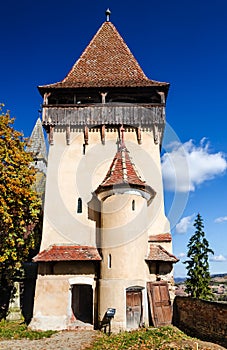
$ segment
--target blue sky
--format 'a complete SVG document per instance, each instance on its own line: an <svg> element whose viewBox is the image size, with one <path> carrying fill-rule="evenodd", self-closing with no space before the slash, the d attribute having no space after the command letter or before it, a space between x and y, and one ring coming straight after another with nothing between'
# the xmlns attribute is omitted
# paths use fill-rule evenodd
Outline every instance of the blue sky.
<svg viewBox="0 0 227 350"><path fill-rule="evenodd" d="M170 218L172 229L174 254L184 260L188 241L194 230L192 224L198 211L203 216L206 236L215 254L210 261L211 273L227 273L227 165L226 161L227 147L226 135L227 129L226 103L227 89L227 0L188 0L156 1L150 0L130 1L111 0L83 1L67 0L63 2L58 0L21 1L9 0L1 3L1 23L0 40L1 44L0 67L0 99L16 118L15 128L24 132L25 136L29 136L35 123L42 101L36 86L58 81L63 79L105 19L105 10L109 7L112 13L111 20L124 39L145 73L150 79L171 82L167 103L167 125L162 154L166 212ZM175 267L175 276L185 276L185 266L180 262ZM173 170L177 173L177 186L173 185L175 181Z"/></svg>

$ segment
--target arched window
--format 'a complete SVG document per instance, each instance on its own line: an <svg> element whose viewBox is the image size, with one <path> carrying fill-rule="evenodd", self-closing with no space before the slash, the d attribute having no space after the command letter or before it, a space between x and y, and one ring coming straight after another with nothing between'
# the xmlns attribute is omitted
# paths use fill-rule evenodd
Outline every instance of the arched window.
<svg viewBox="0 0 227 350"><path fill-rule="evenodd" d="M135 200L132 200L132 211L136 210L135 209Z"/></svg>
<svg viewBox="0 0 227 350"><path fill-rule="evenodd" d="M77 209L77 213L82 213L82 199L80 198L78 198Z"/></svg>

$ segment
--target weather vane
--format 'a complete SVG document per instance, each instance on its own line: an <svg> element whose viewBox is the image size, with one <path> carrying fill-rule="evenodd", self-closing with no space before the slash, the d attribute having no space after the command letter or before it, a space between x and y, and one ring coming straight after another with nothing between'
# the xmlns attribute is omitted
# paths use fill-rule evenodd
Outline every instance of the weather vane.
<svg viewBox="0 0 227 350"><path fill-rule="evenodd" d="M110 20L110 16L111 12L109 8L108 8L105 13L106 15L106 21L109 21Z"/></svg>

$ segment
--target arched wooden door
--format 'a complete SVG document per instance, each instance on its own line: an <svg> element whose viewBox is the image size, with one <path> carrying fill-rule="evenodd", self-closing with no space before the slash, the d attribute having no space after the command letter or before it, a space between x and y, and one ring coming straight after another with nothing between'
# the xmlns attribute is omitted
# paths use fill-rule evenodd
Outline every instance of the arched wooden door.
<svg viewBox="0 0 227 350"><path fill-rule="evenodd" d="M137 328L141 325L142 317L142 290L134 289L136 290L130 289L126 291L126 327L129 329Z"/></svg>

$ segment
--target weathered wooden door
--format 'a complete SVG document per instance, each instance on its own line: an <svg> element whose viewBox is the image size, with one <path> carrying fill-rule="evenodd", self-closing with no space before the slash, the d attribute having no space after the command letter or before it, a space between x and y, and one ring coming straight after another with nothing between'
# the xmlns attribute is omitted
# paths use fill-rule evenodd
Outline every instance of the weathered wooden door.
<svg viewBox="0 0 227 350"><path fill-rule="evenodd" d="M151 313L151 317L153 322L153 326L158 327L172 324L172 309L167 282L162 281L160 282L148 282L147 285L148 296L150 307Z"/></svg>
<svg viewBox="0 0 227 350"><path fill-rule="evenodd" d="M126 291L126 314L127 328L137 328L140 326L142 317L142 291Z"/></svg>

